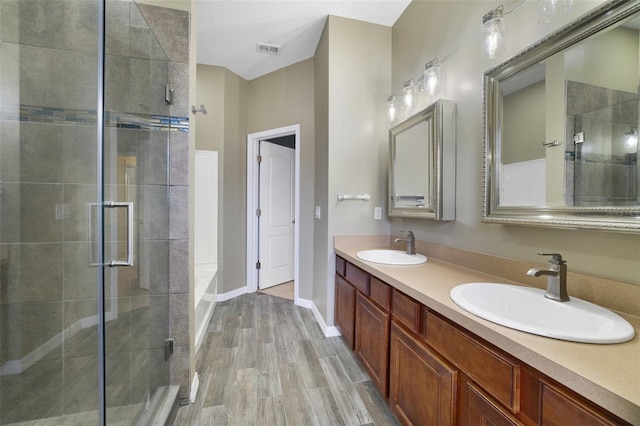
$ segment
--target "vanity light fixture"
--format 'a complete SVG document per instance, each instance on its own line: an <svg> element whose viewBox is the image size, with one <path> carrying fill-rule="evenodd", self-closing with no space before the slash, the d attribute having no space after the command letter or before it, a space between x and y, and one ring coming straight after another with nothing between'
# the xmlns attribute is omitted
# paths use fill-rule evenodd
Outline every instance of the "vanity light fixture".
<svg viewBox="0 0 640 426"><path fill-rule="evenodd" d="M387 111L389 119L391 122L395 121L397 114L397 109L396 96L392 95L388 97L387 102Z"/></svg>
<svg viewBox="0 0 640 426"><path fill-rule="evenodd" d="M416 88L414 80L410 79L404 83L403 90L403 103L406 110L411 110L414 106L416 94Z"/></svg>
<svg viewBox="0 0 640 426"><path fill-rule="evenodd" d="M483 40L482 41L482 57L489 60L494 59L505 50L505 41L504 28L505 30L504 16L509 14L520 8L520 7L529 0L523 0L508 12L504 11L503 4L485 14L482 19ZM574 0L538 0L538 22L542 24L550 23L562 16L568 13L572 10Z"/></svg>
<svg viewBox="0 0 640 426"><path fill-rule="evenodd" d="M428 95L432 96L438 93L440 84L440 64L437 57L429 62L425 64L425 69L423 77L423 85L424 89Z"/></svg>
<svg viewBox="0 0 640 426"><path fill-rule="evenodd" d="M495 9L485 14L482 19L482 27L483 33L482 48L481 52L484 59L490 60L495 58L505 50L504 34L505 24L504 26L503 8L502 4Z"/></svg>

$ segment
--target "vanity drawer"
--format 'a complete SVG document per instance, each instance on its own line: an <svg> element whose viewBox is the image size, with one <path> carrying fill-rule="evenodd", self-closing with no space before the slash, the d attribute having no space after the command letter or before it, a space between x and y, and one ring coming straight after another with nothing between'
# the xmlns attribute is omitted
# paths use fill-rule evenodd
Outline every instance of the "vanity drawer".
<svg viewBox="0 0 640 426"><path fill-rule="evenodd" d="M443 355L447 359L463 371L497 400L504 404L514 413L518 413L520 408L520 366L513 361L504 357L495 351L469 336L430 311L425 309L425 316L424 335L426 342Z"/></svg>
<svg viewBox="0 0 640 426"><path fill-rule="evenodd" d="M584 426L605 426L624 425L621 421L608 419L585 404L574 398L567 392L555 387L543 380L542 379L541 384L542 403L541 420L540 424L544 426L550 426L562 424L568 419L572 419L573 424Z"/></svg>
<svg viewBox="0 0 640 426"><path fill-rule="evenodd" d="M336 272L337 274L343 277L345 277L345 273L346 261L342 258L338 256L336 256L336 266L335 264Z"/></svg>
<svg viewBox="0 0 640 426"><path fill-rule="evenodd" d="M391 308L391 287L387 284L381 281L375 277L371 276L370 279L370 288L369 297L375 302L383 308L384 310L389 311Z"/></svg>
<svg viewBox="0 0 640 426"><path fill-rule="evenodd" d="M347 262L346 265L346 269L345 278L357 289L361 292L368 296L369 292L369 274L352 264Z"/></svg>
<svg viewBox="0 0 640 426"><path fill-rule="evenodd" d="M420 327L420 311L421 307L420 303L394 288L392 289L391 308L393 318L395 319L407 327L415 333L419 333Z"/></svg>

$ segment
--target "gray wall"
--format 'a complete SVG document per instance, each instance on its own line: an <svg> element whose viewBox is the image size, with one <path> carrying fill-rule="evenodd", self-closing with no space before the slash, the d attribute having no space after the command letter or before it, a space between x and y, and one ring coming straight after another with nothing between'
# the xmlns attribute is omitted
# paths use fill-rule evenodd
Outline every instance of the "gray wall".
<svg viewBox="0 0 640 426"><path fill-rule="evenodd" d="M198 64L197 69L197 105L203 104L207 109L208 115L197 114L197 132L196 149L219 151L219 157L218 244L219 262L218 269L219 293L225 293L246 286L246 274L245 270L246 250L246 142L248 82L224 68Z"/></svg>
<svg viewBox="0 0 640 426"><path fill-rule="evenodd" d="M387 220L373 220L374 207L379 206L386 210L388 148L386 106L384 102L391 79L390 67L391 51L391 28L338 17L330 16L317 51L316 82L317 119L316 150L316 204L322 208L322 218L316 221L316 229L314 241L315 272L313 301L328 325L333 325L334 274L333 235L370 235L389 234L389 225ZM352 194L370 193L371 201L337 201L337 193Z"/></svg>

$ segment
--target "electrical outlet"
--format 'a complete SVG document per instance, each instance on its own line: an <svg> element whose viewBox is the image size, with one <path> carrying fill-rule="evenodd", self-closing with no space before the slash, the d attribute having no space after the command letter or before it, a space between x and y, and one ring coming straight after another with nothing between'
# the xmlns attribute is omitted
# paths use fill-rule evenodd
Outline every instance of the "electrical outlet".
<svg viewBox="0 0 640 426"><path fill-rule="evenodd" d="M315 206L315 218L317 219L321 219L321 207L319 206Z"/></svg>
<svg viewBox="0 0 640 426"><path fill-rule="evenodd" d="M381 220L382 218L382 208L380 207L375 207L374 210L374 219L377 220Z"/></svg>

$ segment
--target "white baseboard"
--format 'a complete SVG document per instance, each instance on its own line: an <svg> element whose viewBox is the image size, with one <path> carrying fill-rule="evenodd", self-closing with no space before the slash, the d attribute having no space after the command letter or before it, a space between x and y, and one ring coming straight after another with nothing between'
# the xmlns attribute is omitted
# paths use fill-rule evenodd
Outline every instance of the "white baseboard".
<svg viewBox="0 0 640 426"><path fill-rule="evenodd" d="M313 313L316 320L320 326L325 337L333 337L341 335L337 328L333 326L328 326L313 301L306 299L298 298L295 302L296 305L309 309L311 309Z"/></svg>
<svg viewBox="0 0 640 426"><path fill-rule="evenodd" d="M195 403L196 398L199 387L199 377L197 372L196 372L193 379L191 386L190 397L189 396L191 404Z"/></svg>
<svg viewBox="0 0 640 426"><path fill-rule="evenodd" d="M217 301L219 302L223 302L234 298L242 295L248 293L248 290L246 286L240 288L226 293L220 294L217 295Z"/></svg>
<svg viewBox="0 0 640 426"><path fill-rule="evenodd" d="M313 301L306 299L299 298L294 301L295 305L309 309L313 309L314 308L314 304Z"/></svg>

